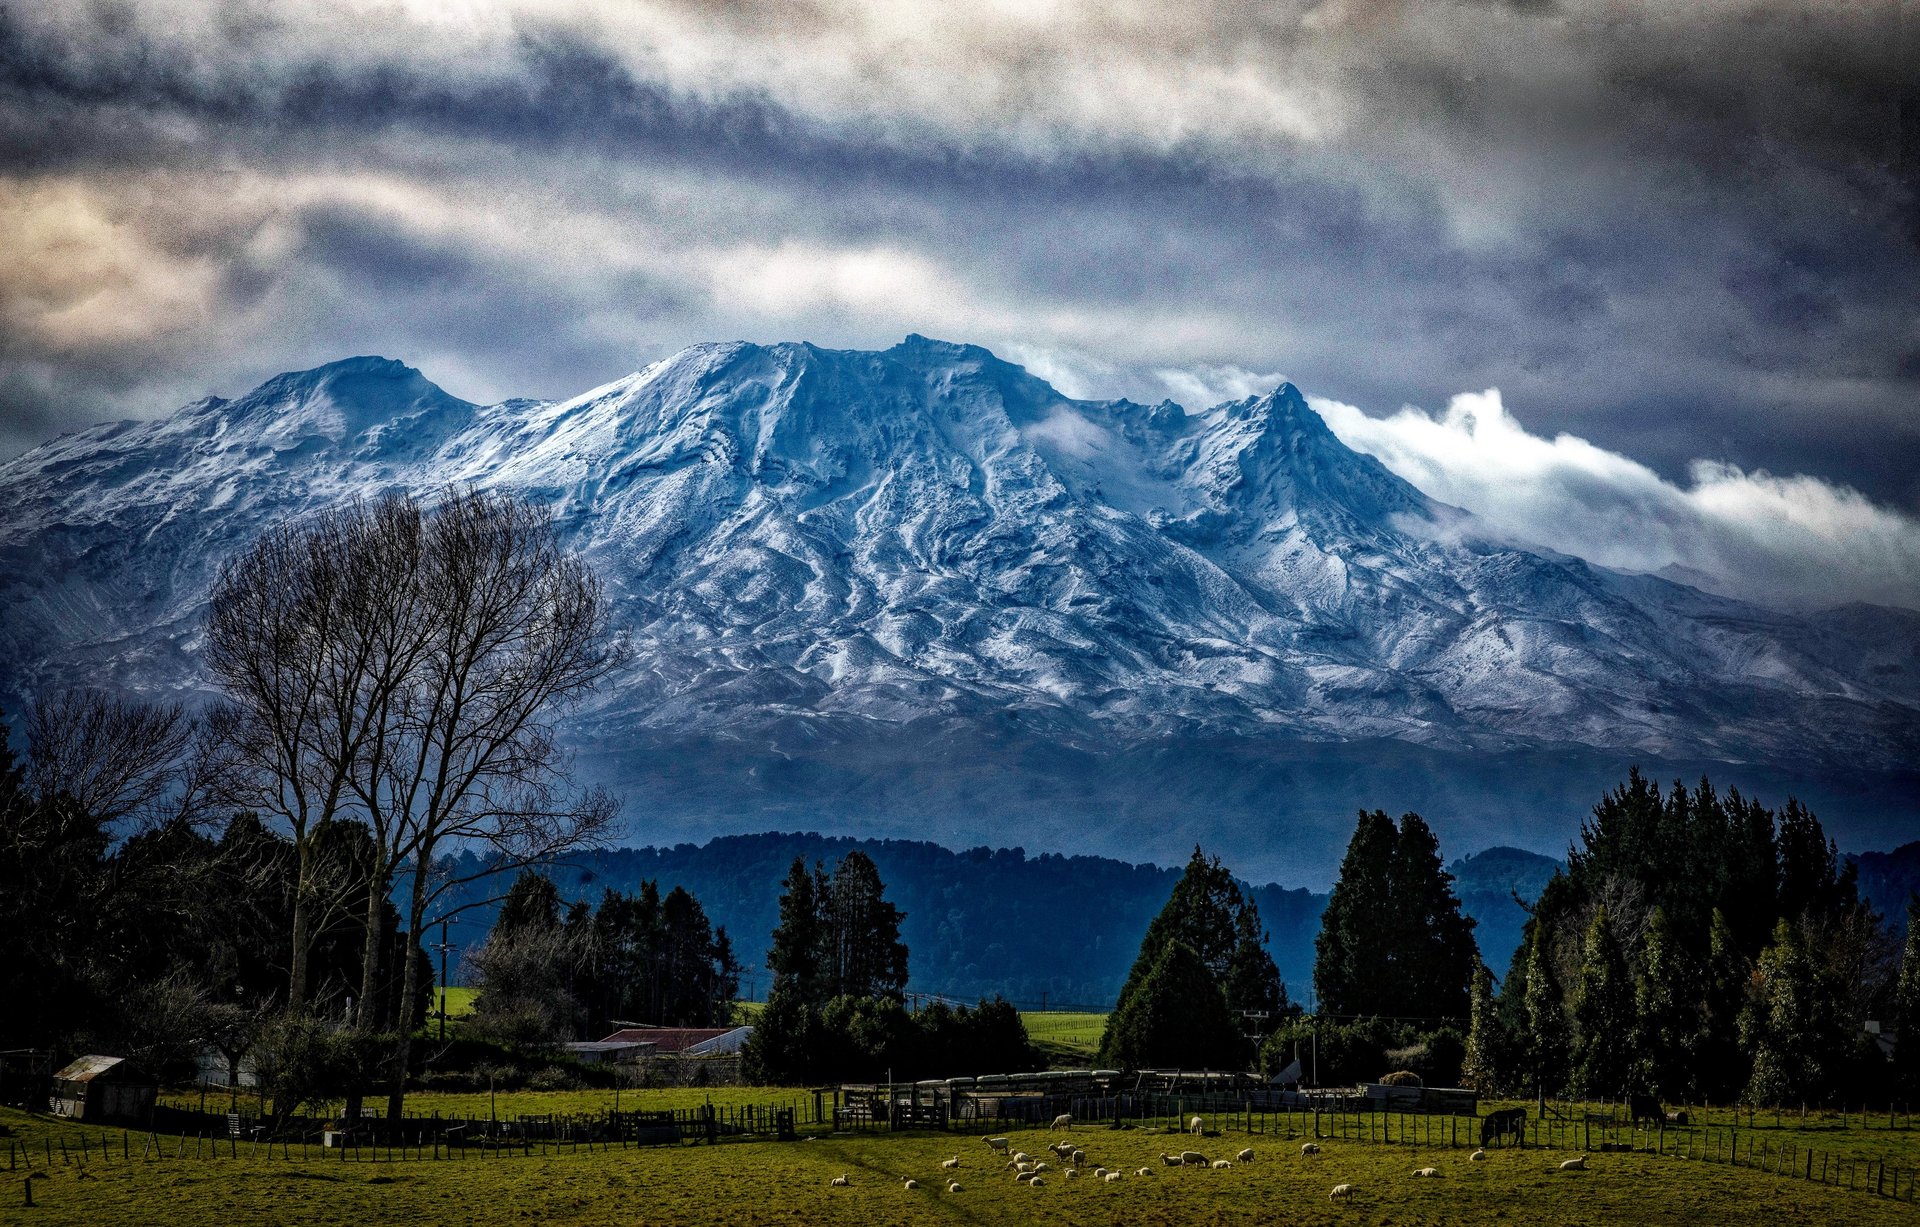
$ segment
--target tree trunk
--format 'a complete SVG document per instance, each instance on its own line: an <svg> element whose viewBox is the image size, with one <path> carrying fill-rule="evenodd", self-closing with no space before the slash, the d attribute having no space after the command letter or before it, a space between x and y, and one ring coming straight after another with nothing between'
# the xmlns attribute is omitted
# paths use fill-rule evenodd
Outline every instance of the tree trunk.
<svg viewBox="0 0 1920 1227"><path fill-rule="evenodd" d="M308 992L308 981L311 911L310 869L312 852L307 840L299 840L297 854L298 864L293 904L288 1000L288 1012L295 1014L303 1012Z"/></svg>
<svg viewBox="0 0 1920 1227"><path fill-rule="evenodd" d="M354 1030L363 1034L372 1034L378 1030L380 1019L377 1004L387 880L382 857L376 856L376 863L368 881L368 899L364 919L365 928L362 973ZM356 1086L347 1096L345 1113L350 1120L360 1117L365 1094Z"/></svg>
<svg viewBox="0 0 1920 1227"><path fill-rule="evenodd" d="M390 1084L387 1113L389 1119L399 1119L403 1109L412 1024L411 1010L418 991L419 961L411 956L422 926L427 897L427 877L432 861L432 842L424 841L414 860L404 945L402 983L397 1009L396 1039L389 1072Z"/></svg>

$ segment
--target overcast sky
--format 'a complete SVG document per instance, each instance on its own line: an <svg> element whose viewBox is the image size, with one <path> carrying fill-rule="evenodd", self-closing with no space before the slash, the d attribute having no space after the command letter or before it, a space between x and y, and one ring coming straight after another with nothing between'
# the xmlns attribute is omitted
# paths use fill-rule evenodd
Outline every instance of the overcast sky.
<svg viewBox="0 0 1920 1227"><path fill-rule="evenodd" d="M1793 602L1858 597L1920 606L1920 89L1919 18L1895 0L1867 4L1693 3L1058 3L385 0L298 5L245 0L34 0L0 17L0 456L106 417L153 416L210 391L233 396L272 374L363 352L402 358L470 400L576 394L694 341L739 338L879 348L911 331L987 345L1080 395L1203 400L1287 377L1311 394L1340 432L1425 488L1518 534L1619 566L1697 568L1726 589Z"/></svg>

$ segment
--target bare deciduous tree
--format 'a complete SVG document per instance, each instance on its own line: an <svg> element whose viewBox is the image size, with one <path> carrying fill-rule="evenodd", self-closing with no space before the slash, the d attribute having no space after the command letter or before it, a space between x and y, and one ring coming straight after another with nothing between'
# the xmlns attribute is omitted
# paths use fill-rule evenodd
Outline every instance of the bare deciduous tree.
<svg viewBox="0 0 1920 1227"><path fill-rule="evenodd" d="M284 821L301 851L289 1004L304 1002L306 950L318 884L312 880L311 833L325 823L349 817L365 821L375 839L362 996L377 982L379 913L398 871L411 872L405 927L416 936L429 921L428 910L453 885L444 856L454 846L479 846L490 872L505 872L602 838L619 808L603 790L574 791L554 727L558 714L626 659L628 642L612 628L609 602L591 568L561 547L549 512L510 496L449 490L431 510L397 494L272 532L221 572L210 617L209 659L237 709L225 721L239 778L251 781L250 803ZM415 961L402 968L402 1009L420 989ZM392 1110L398 1113L405 1053L400 1049Z"/></svg>

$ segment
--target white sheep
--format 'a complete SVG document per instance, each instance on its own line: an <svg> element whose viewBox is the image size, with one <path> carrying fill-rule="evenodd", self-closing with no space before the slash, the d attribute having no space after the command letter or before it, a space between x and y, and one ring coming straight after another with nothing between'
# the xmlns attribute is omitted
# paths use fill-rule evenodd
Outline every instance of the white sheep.
<svg viewBox="0 0 1920 1227"><path fill-rule="evenodd" d="M1033 1164L1033 1169L1036 1173L1051 1170L1051 1165L1043 1161Z"/></svg>
<svg viewBox="0 0 1920 1227"><path fill-rule="evenodd" d="M1153 1175L1152 1169L1145 1167L1137 1168L1135 1174L1140 1177L1148 1177Z"/></svg>
<svg viewBox="0 0 1920 1227"><path fill-rule="evenodd" d="M1349 1183L1335 1184L1330 1192L1330 1201L1339 1200L1351 1200L1354 1192L1354 1186Z"/></svg>
<svg viewBox="0 0 1920 1227"><path fill-rule="evenodd" d="M850 1181L848 1176L843 1174L835 1177L830 1181L830 1187L846 1187L850 1186Z"/></svg>
<svg viewBox="0 0 1920 1227"><path fill-rule="evenodd" d="M1030 1159L1029 1155L1023 1152L1014 1152L1010 1157L1016 1162L1024 1162Z"/></svg>
<svg viewBox="0 0 1920 1227"><path fill-rule="evenodd" d="M1073 1149L1068 1160L1077 1166L1083 1166L1086 1158L1086 1151L1079 1149Z"/></svg>
<svg viewBox="0 0 1920 1227"><path fill-rule="evenodd" d="M1212 1170L1229 1170L1233 1165L1232 1160L1222 1159L1212 1161L1211 1166Z"/></svg>
<svg viewBox="0 0 1920 1227"><path fill-rule="evenodd" d="M904 1188L907 1190L915 1190L921 1187L917 1181L911 1178L904 1179Z"/></svg>
<svg viewBox="0 0 1920 1227"><path fill-rule="evenodd" d="M1199 1152L1189 1151L1182 1151L1181 1160L1184 1165L1199 1166L1207 1166L1210 1162L1207 1156Z"/></svg>
<svg viewBox="0 0 1920 1227"><path fill-rule="evenodd" d="M1479 1162L1488 1160L1488 1156L1484 1149L1476 1149L1469 1157L1471 1161Z"/></svg>
<svg viewBox="0 0 1920 1227"><path fill-rule="evenodd" d="M1197 1115L1191 1118L1189 1122L1188 1129L1189 1133L1195 1136L1202 1136L1205 1131L1205 1126L1203 1118Z"/></svg>
<svg viewBox="0 0 1920 1227"><path fill-rule="evenodd" d="M1010 1138L1003 1137L984 1137L983 1140L992 1150L1003 1153L1007 1151L1010 1144Z"/></svg>
<svg viewBox="0 0 1920 1227"><path fill-rule="evenodd" d="M1165 1166L1172 1167L1177 1167L1182 1165L1182 1160L1179 1156L1171 1155L1165 1152L1160 1152L1160 1158Z"/></svg>
<svg viewBox="0 0 1920 1227"><path fill-rule="evenodd" d="M1440 1172L1437 1168L1429 1167L1425 1167L1413 1170L1412 1175L1418 1178L1436 1178L1440 1177Z"/></svg>
<svg viewBox="0 0 1920 1227"><path fill-rule="evenodd" d="M1076 1179L1079 1174L1076 1168L1066 1168L1063 1173L1065 1179Z"/></svg>
<svg viewBox="0 0 1920 1227"><path fill-rule="evenodd" d="M957 1193L962 1191L962 1186L956 1181L949 1181L947 1185L947 1191L950 1193Z"/></svg>
<svg viewBox="0 0 1920 1227"><path fill-rule="evenodd" d="M1236 1161L1243 1164L1253 1162L1254 1154L1252 1148L1245 1148L1236 1155Z"/></svg>
<svg viewBox="0 0 1920 1227"><path fill-rule="evenodd" d="M1118 1171L1109 1171L1104 1177L1104 1181L1109 1183L1119 1181L1122 1177L1122 1173Z"/></svg>
<svg viewBox="0 0 1920 1227"><path fill-rule="evenodd" d="M941 1163L941 1167L948 1170L957 1169L960 1165L960 1158L956 1156L946 1160Z"/></svg>
<svg viewBox="0 0 1920 1227"><path fill-rule="evenodd" d="M1299 1152L1304 1156L1309 1156L1321 1154L1321 1148L1316 1142L1307 1142L1302 1144Z"/></svg>
<svg viewBox="0 0 1920 1227"><path fill-rule="evenodd" d="M1016 1162L1014 1166L1019 1172L1026 1173L1031 1173L1035 1171L1035 1165L1028 1161L1022 1160Z"/></svg>
<svg viewBox="0 0 1920 1227"><path fill-rule="evenodd" d="M1058 1129L1070 1131L1073 1120L1071 1113L1064 1113L1056 1116L1050 1126L1050 1130Z"/></svg>
<svg viewBox="0 0 1920 1227"><path fill-rule="evenodd" d="M1029 1183L1030 1187L1042 1187L1046 1182L1043 1176L1035 1175Z"/></svg>
<svg viewBox="0 0 1920 1227"><path fill-rule="evenodd" d="M1587 1161L1585 1156L1564 1160L1559 1166L1559 1171L1582 1171L1587 1170Z"/></svg>
<svg viewBox="0 0 1920 1227"><path fill-rule="evenodd" d="M1015 1179L1016 1183L1024 1184L1034 1179L1036 1174L1029 1172L1021 1172L1016 1174Z"/></svg>
<svg viewBox="0 0 1920 1227"><path fill-rule="evenodd" d="M1109 1170L1103 1166L1094 1168L1093 1176L1097 1179L1103 1179L1107 1174Z"/></svg>

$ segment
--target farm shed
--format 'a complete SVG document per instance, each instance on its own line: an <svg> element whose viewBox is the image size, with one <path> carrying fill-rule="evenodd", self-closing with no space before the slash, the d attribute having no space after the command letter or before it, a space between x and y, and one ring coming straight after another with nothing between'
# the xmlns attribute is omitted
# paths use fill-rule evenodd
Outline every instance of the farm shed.
<svg viewBox="0 0 1920 1227"><path fill-rule="evenodd" d="M606 1036L600 1043L646 1043L652 1045L655 1055L706 1056L737 1054L754 1029L750 1026L727 1028L678 1028L643 1027L624 1027Z"/></svg>
<svg viewBox="0 0 1920 1227"><path fill-rule="evenodd" d="M153 1078L123 1058L94 1054L80 1058L53 1074L50 1108L54 1115L92 1122L109 1121L144 1121L155 1103L157 1084Z"/></svg>
<svg viewBox="0 0 1920 1227"><path fill-rule="evenodd" d="M576 1059L585 1064L632 1063L653 1055L656 1046L649 1043L629 1041L574 1041L565 1044L565 1050Z"/></svg>

